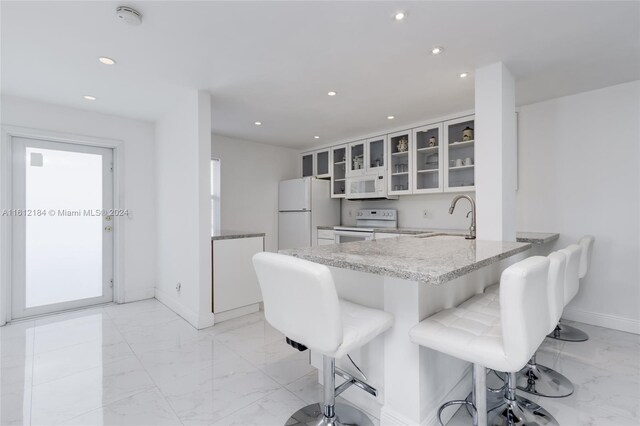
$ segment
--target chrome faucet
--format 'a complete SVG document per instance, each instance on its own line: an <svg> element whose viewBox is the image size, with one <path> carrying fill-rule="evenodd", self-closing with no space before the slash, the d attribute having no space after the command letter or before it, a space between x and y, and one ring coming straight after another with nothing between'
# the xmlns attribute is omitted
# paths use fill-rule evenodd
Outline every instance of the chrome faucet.
<svg viewBox="0 0 640 426"><path fill-rule="evenodd" d="M464 238L469 239L476 239L476 210L475 201L470 196L461 194L456 196L452 201L451 205L449 209L449 214L453 214L456 204L460 199L464 198L470 201L471 206L471 210L469 213L472 215L471 220L471 224L469 230L469 234Z"/></svg>

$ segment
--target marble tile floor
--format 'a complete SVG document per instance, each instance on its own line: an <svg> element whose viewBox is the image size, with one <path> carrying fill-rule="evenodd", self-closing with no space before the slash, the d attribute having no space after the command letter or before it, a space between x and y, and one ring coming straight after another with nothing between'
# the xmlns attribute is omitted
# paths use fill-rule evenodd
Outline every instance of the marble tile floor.
<svg viewBox="0 0 640 426"><path fill-rule="evenodd" d="M565 398L546 398L534 396L518 391L517 394L536 402L552 414L561 426L640 426L640 336L585 324L568 321L562 321L586 332L590 338L585 342L564 342L547 338L538 353L537 362L561 372L573 382L575 389L573 394ZM466 409L461 407L447 424L449 426L471 425L471 418ZM487 382L489 386L498 388L501 383L490 373Z"/></svg>
<svg viewBox="0 0 640 426"><path fill-rule="evenodd" d="M0 328L0 425L122 425L141 426L172 425L283 425L290 415L303 406L321 400L321 387L317 382L317 371L308 364L308 352L299 352L286 344L282 335L266 323L261 312L224 322L207 329L198 331L155 299L121 305L112 305L13 323Z"/></svg>
<svg viewBox="0 0 640 426"><path fill-rule="evenodd" d="M316 372L308 363L308 353L296 351L285 344L283 336L265 322L262 313L253 314L198 331L155 299L122 305L113 305L13 323L0 329L0 425L129 425L133 426L170 425L282 425L293 412L305 405L321 400L321 387L317 382ZM583 344L546 341L538 359L541 363L552 366L573 379L577 386L574 395L564 399L539 401L564 425L640 425L640 336L579 324L592 338ZM460 409L451 421L451 425L466 424L465 411ZM375 425L380 424L375 417L370 416Z"/></svg>

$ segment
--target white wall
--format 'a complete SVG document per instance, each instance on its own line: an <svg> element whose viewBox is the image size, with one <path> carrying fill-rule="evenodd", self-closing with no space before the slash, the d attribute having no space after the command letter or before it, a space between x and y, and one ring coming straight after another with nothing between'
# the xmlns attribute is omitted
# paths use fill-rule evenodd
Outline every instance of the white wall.
<svg viewBox="0 0 640 426"><path fill-rule="evenodd" d="M2 107L2 125L17 126L47 131L92 137L114 139L123 141L124 155L124 170L121 188L124 192L122 207L130 210L130 215L121 222L124 226L124 247L122 272L124 291L124 301L128 302L153 297L155 282L155 249L156 243L155 230L155 196L153 152L154 148L154 127L152 123L124 118L3 95L1 99Z"/></svg>
<svg viewBox="0 0 640 426"><path fill-rule="evenodd" d="M212 137L212 156L221 160L221 228L225 230L234 230L252 232L266 232L265 245L267 251L277 251L278 243L278 181L298 177L298 154L295 150L227 137L215 134Z"/></svg>
<svg viewBox="0 0 640 426"><path fill-rule="evenodd" d="M560 248L576 241L584 234L593 234L595 238L592 267L581 286L580 292L565 312L565 317L591 323L640 333L640 175L640 80L521 107L519 121L519 183L517 210L518 231L557 231L562 235L555 248Z"/></svg>
<svg viewBox="0 0 640 426"><path fill-rule="evenodd" d="M156 181L157 199L157 246L158 282L155 296L197 328L213 325L213 318L211 306L211 289L210 190L209 178L210 156L211 101L208 92L189 91L172 105L172 109L156 122L156 163L157 177ZM181 284L180 291L176 287L177 283Z"/></svg>

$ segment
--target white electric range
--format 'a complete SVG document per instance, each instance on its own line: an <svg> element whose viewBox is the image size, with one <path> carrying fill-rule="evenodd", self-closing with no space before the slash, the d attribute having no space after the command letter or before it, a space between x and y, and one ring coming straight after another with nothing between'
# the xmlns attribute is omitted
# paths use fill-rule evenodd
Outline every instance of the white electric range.
<svg viewBox="0 0 640 426"><path fill-rule="evenodd" d="M374 239L374 230L381 228L397 228L397 210L393 209L361 209L356 212L356 226L338 226L334 227L335 244L350 242L370 240Z"/></svg>

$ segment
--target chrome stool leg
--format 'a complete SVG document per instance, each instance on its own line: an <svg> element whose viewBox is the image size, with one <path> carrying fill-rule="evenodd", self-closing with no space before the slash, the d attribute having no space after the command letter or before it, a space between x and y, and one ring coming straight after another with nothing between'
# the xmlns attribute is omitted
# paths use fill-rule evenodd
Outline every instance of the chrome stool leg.
<svg viewBox="0 0 640 426"><path fill-rule="evenodd" d="M562 323L558 323L558 324L552 333L546 336L548 337L563 341L576 342L580 342L588 340L589 336L584 332L576 328Z"/></svg>
<svg viewBox="0 0 640 426"><path fill-rule="evenodd" d="M335 386L335 378L336 370L334 358L323 356L323 404L315 403L304 407L294 413L286 422L284 426L295 426L299 425L314 426L326 426L324 425L340 426L344 425L373 426L373 423L365 413L355 407L343 404L335 404L335 397L350 385L354 384L370 393L376 391L372 388L356 379L341 371L340 375L348 380L348 381L340 385L337 392Z"/></svg>
<svg viewBox="0 0 640 426"><path fill-rule="evenodd" d="M524 368L517 373L516 380L517 389L531 394L545 397L558 398L566 397L572 394L574 390L573 384L565 376L550 368L537 364L535 353L532 358Z"/></svg>
<svg viewBox="0 0 640 426"><path fill-rule="evenodd" d="M545 425L554 426L560 426L551 414L537 404L525 398L516 395L516 373L509 373L507 376L507 385L502 404L490 410L488 425L495 426L519 426L532 425L541 426Z"/></svg>

